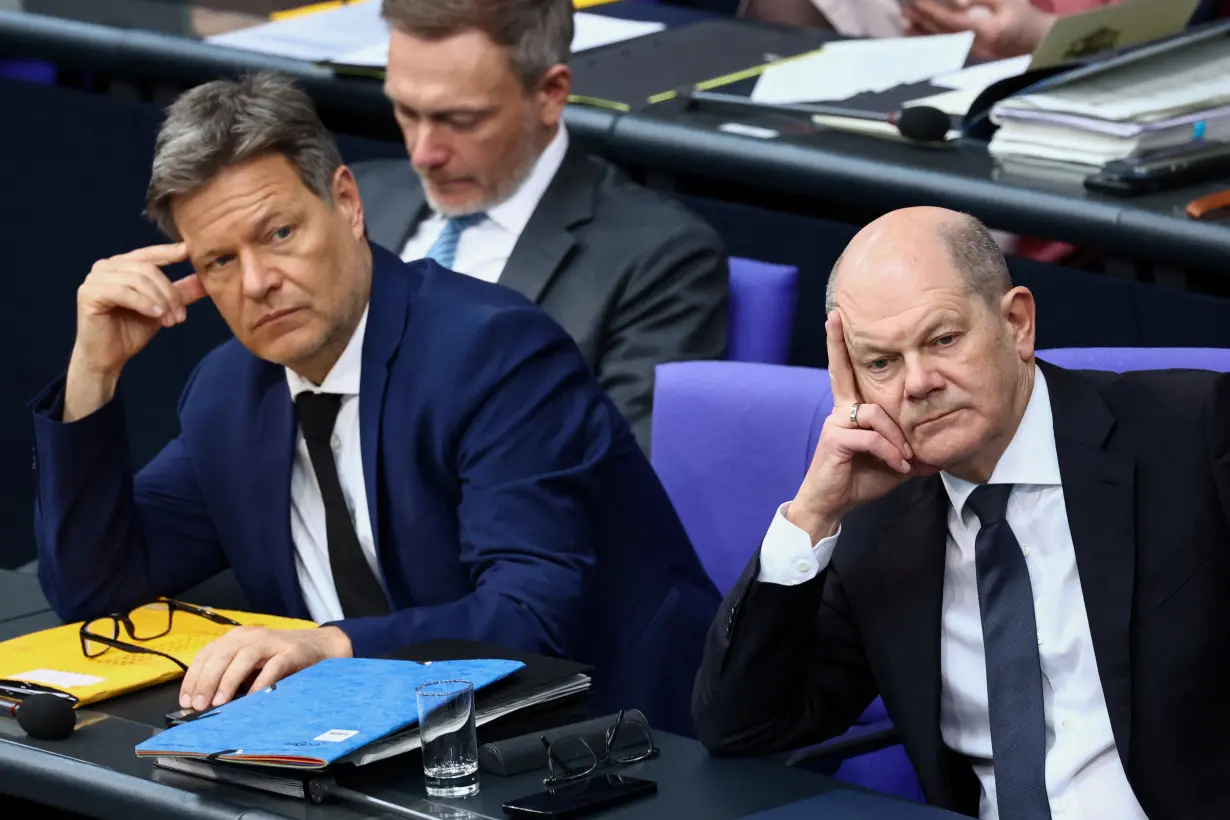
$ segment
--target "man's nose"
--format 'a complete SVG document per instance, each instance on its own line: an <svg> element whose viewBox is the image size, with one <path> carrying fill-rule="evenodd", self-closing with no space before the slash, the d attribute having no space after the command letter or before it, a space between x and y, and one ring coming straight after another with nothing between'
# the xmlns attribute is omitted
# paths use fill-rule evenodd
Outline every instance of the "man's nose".
<svg viewBox="0 0 1230 820"><path fill-rule="evenodd" d="M241 267L243 292L245 297L255 300L262 300L266 298L270 291L276 288L281 281L281 277L276 268L266 263L259 254L240 252L239 259Z"/></svg>

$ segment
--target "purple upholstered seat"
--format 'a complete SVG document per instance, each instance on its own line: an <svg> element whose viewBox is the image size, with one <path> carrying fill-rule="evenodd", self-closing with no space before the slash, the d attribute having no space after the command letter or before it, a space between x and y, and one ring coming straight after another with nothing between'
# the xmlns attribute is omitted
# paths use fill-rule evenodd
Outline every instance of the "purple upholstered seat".
<svg viewBox="0 0 1230 820"><path fill-rule="evenodd" d="M791 266L774 264L733 257L729 259L730 271L730 287L728 361L785 364L788 360L796 303L798 268Z"/></svg>
<svg viewBox="0 0 1230 820"><path fill-rule="evenodd" d="M777 507L793 496L809 464L813 430L831 410L832 399L826 370L737 362L690 362L658 366L656 379L652 460L708 573L723 592L733 584L757 548ZM921 802L921 790L902 748L897 746L847 760L835 772L838 779ZM882 704L878 698L857 722L862 726L888 723Z"/></svg>
<svg viewBox="0 0 1230 820"><path fill-rule="evenodd" d="M1230 349L1216 348L1057 348L1038 351L1038 357L1055 365L1072 369L1106 370L1118 372L1159 369L1203 369L1230 373Z"/></svg>

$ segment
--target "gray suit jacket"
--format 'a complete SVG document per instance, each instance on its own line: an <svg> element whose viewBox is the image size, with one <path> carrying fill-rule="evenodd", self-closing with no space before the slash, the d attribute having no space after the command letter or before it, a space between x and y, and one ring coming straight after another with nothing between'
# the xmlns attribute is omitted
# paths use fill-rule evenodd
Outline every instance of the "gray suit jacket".
<svg viewBox="0 0 1230 820"><path fill-rule="evenodd" d="M540 305L573 337L599 381L628 420L643 449L649 449L655 365L666 362L725 357L729 271L724 247L714 230L685 208L633 183L611 165L572 146L521 235L499 280ZM371 240L399 254L421 220L429 214L422 188L408 160L392 159L360 163L352 168L358 181Z"/></svg>

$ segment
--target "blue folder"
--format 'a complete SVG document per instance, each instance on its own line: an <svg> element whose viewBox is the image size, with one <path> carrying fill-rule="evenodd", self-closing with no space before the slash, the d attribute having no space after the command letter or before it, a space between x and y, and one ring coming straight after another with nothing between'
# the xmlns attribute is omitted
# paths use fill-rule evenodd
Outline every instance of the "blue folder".
<svg viewBox="0 0 1230 820"><path fill-rule="evenodd" d="M476 692L524 668L523 662L493 659L428 662L346 658L326 660L288 677L275 686L246 695L192 721L171 728L136 746L137 756L204 758L260 765L313 769L323 768L356 750L418 722L415 690L423 684L445 680L465 680L472 683Z"/></svg>

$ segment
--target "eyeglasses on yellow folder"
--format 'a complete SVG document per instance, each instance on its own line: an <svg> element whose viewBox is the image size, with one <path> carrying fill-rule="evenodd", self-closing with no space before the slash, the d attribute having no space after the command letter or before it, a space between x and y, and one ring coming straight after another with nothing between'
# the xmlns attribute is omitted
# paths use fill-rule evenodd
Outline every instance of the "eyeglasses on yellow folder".
<svg viewBox="0 0 1230 820"><path fill-rule="evenodd" d="M130 653L154 655L172 661L186 673L188 666L170 654L135 643L120 640L121 627L130 640L142 642L164 637L171 632L176 612L202 618L222 626L242 626L239 622L203 607L163 598L126 612L101 617L82 623L79 634L83 655L88 658L97 658L111 649Z"/></svg>

